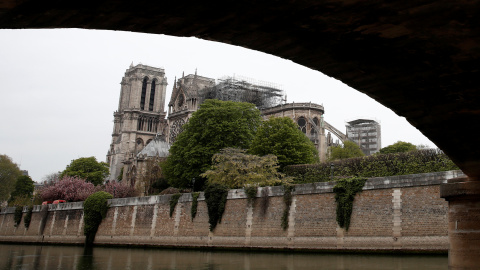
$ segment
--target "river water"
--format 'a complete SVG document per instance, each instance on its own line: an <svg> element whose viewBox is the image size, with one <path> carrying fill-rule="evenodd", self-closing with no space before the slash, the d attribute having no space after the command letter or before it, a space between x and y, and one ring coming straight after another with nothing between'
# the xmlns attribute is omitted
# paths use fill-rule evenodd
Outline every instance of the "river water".
<svg viewBox="0 0 480 270"><path fill-rule="evenodd" d="M248 270L273 269L287 270L314 269L331 269L346 270L353 269L386 270L413 269L431 270L448 269L448 256L408 255L372 255L346 254L267 252L238 252L166 249L119 248L103 247L95 247L90 249L74 246L46 246L24 245L10 245L0 244L0 270L19 269L75 269L79 270L88 269L108 270L127 269L212 270L244 269Z"/></svg>

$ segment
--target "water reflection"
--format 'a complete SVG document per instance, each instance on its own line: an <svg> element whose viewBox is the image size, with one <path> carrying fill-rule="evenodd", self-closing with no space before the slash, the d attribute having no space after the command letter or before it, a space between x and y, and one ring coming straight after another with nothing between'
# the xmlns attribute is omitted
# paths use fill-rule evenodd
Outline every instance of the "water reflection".
<svg viewBox="0 0 480 270"><path fill-rule="evenodd" d="M448 261L447 256L420 256L362 255L314 254L301 254L249 252L220 252L183 250L110 248L97 247L88 249L72 246L42 246L20 245L0 245L0 270L19 269L75 269L79 270L90 269L106 270L127 269L212 270L223 270L244 269L248 270L275 269L295 270L302 269L336 269L340 270L359 269L390 269L394 270L407 269L448 269Z"/></svg>

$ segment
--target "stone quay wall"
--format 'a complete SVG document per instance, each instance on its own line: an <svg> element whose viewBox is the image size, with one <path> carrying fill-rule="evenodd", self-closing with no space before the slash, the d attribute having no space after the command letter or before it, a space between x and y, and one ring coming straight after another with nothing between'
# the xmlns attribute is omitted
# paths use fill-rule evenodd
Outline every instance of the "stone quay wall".
<svg viewBox="0 0 480 270"><path fill-rule="evenodd" d="M361 193L356 194L349 231L339 228L336 222L336 206L333 182L296 185L288 219L288 229L282 230L281 220L285 206L283 199L283 187L269 187L259 188L254 203L250 206L243 189L230 190L222 219L213 232L209 231L207 207L202 192L199 197L196 217L192 221L191 214L192 194L182 194L170 218L170 195L115 199L109 200L110 206L106 217L102 222L97 233L94 244L103 245L126 245L203 248L227 248L335 251L423 252L447 252L449 247L447 223L448 206L446 201L439 196L440 185L449 179L464 176L460 170L434 173L375 178L368 179ZM83 232L83 202L55 205L35 206L29 228L25 228L23 218L18 227L14 226L14 208L3 208L0 214L0 242L11 242L63 244L83 244L85 239ZM268 189L268 198L262 196L262 189Z"/></svg>

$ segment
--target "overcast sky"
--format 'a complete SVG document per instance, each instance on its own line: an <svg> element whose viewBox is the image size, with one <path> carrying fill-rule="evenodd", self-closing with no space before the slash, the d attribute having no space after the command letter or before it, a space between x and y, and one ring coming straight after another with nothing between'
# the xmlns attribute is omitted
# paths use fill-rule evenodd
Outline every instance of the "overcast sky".
<svg viewBox="0 0 480 270"><path fill-rule="evenodd" d="M412 126L406 120L367 96L326 75L278 57L239 47L192 38L185 38L114 31L67 29L53 30L0 30L0 153L10 156L23 170L27 170L34 181L40 182L45 175L63 170L75 158L94 156L100 161L105 161L110 142L113 125L113 112L117 109L120 89L120 81L130 64L142 64L164 68L168 81L166 101L169 101L175 76L193 74L197 68L199 75L217 79L226 75L240 75L281 85L286 92L289 102L312 102L324 105L325 111L325 120L345 133L345 121L363 117L375 118L382 123L382 148L399 140L436 147L433 143Z"/></svg>

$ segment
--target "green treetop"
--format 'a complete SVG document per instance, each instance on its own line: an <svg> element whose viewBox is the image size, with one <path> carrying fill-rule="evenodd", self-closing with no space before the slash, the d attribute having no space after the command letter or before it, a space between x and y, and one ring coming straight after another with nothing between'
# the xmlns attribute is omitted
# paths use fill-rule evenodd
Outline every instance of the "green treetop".
<svg viewBox="0 0 480 270"><path fill-rule="evenodd" d="M16 180L21 174L20 168L16 164L12 162L11 158L6 155L0 155L0 203L8 199L10 195L14 188Z"/></svg>
<svg viewBox="0 0 480 270"><path fill-rule="evenodd" d="M87 182L91 182L95 185L99 185L103 183L104 179L108 176L109 172L109 168L107 163L103 162L98 162L95 157L90 157L86 158L79 158L72 161L60 175L60 179L66 176L77 176L83 179L86 179Z"/></svg>
<svg viewBox="0 0 480 270"><path fill-rule="evenodd" d="M330 148L330 155L329 160L331 161L335 160L351 158L364 156L365 155L357 144L351 141L346 141L342 144L344 145L334 146Z"/></svg>
<svg viewBox="0 0 480 270"><path fill-rule="evenodd" d="M33 194L34 188L34 181L30 178L31 177L26 175L22 175L17 178L17 179L15 183L15 187L13 191L9 200L9 203L20 197L30 198Z"/></svg>
<svg viewBox="0 0 480 270"><path fill-rule="evenodd" d="M414 145L410 143L401 141L397 141L397 142L393 144L386 147L380 149L380 153L383 154L399 153L403 152L407 152L417 150L417 147Z"/></svg>
<svg viewBox="0 0 480 270"><path fill-rule="evenodd" d="M200 175L207 178L209 184L220 184L232 188L241 188L249 186L273 186L291 182L291 179L278 172L277 157L272 155L261 156L246 154L246 150L244 150L233 148L225 148L220 151L220 153L215 154L212 159L213 163L213 168Z"/></svg>
<svg viewBox="0 0 480 270"><path fill-rule="evenodd" d="M318 152L312 142L299 130L297 125L289 117L281 117L277 118L271 118L263 122L257 132L249 150L250 153L262 156L270 154L277 156L279 164L282 169L287 165L300 164L308 164L318 162Z"/></svg>
<svg viewBox="0 0 480 270"><path fill-rule="evenodd" d="M212 100L206 100L183 127L183 131L178 136L176 140L170 148L170 154L167 159L162 168L164 173L170 184L175 187L184 188L191 187L192 180L196 178L195 187L203 187L204 179L199 175L210 169L213 155L222 149L228 147L242 148L245 149L249 147L261 120L260 112L252 103Z"/></svg>

